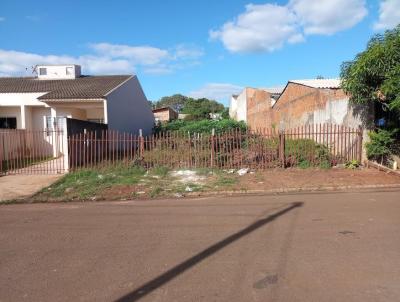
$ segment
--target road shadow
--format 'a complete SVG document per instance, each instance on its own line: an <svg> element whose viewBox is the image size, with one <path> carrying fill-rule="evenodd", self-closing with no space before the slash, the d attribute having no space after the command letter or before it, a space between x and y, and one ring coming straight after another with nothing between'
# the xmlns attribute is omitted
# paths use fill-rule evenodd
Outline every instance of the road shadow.
<svg viewBox="0 0 400 302"><path fill-rule="evenodd" d="M170 281L176 277L215 253L243 237L273 221L296 208L303 206L303 202L293 202L288 206L281 210L264 218L260 219L243 229L237 232L214 244L188 259L172 268L129 293L118 299L114 302L130 302L137 301Z"/></svg>

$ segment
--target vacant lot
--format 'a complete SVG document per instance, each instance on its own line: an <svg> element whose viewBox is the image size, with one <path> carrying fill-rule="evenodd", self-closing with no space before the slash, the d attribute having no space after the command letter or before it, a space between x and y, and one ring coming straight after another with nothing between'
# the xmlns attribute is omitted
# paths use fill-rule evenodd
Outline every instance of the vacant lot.
<svg viewBox="0 0 400 302"><path fill-rule="evenodd" d="M171 197L196 196L217 193L222 191L251 192L267 191L276 192L288 191L329 189L353 187L400 186L400 177L375 170L362 168L353 170L347 169L321 169L317 168L301 169L294 168L290 169L276 169L253 171L249 170L246 174L240 176L237 170L218 170L204 169L172 171L164 167L153 168L147 171L142 168L136 167L115 166L101 169L84 170L68 174L53 185L43 190L28 201L40 202L47 201L96 200L120 200Z"/></svg>
<svg viewBox="0 0 400 302"><path fill-rule="evenodd" d="M308 194L222 198L54 204L9 205L0 207L0 301L227 301L397 301L400 294L400 214L399 191L384 192L319 194Z"/></svg>

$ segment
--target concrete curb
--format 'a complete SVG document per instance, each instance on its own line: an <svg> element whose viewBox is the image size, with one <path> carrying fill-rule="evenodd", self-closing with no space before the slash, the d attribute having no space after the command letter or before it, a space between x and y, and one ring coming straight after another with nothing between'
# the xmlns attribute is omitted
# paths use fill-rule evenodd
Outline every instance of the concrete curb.
<svg viewBox="0 0 400 302"><path fill-rule="evenodd" d="M292 188L284 188L264 190L240 190L205 192L197 192L189 193L185 194L185 197L193 197L222 196L243 195L247 194L260 195L282 194L299 193L307 193L330 192L350 192L358 190L363 190L367 191L379 189L400 189L400 182L399 184L377 185L367 185L345 186L334 186L314 187L300 188L302 187Z"/></svg>

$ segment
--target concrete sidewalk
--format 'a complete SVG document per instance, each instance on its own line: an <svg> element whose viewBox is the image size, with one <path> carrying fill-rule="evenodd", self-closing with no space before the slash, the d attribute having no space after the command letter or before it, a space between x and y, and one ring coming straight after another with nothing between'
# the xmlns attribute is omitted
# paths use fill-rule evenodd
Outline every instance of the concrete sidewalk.
<svg viewBox="0 0 400 302"><path fill-rule="evenodd" d="M8 175L0 177L0 201L13 200L28 197L32 195L43 188L49 186L63 176L62 174L40 175L22 175L18 174L16 175Z"/></svg>
<svg viewBox="0 0 400 302"><path fill-rule="evenodd" d="M229 301L397 301L400 294L400 213L399 190L382 192L301 194L270 196L245 196L225 198L209 198L178 200L160 200L81 203L8 205L0 207L0 301Z"/></svg>

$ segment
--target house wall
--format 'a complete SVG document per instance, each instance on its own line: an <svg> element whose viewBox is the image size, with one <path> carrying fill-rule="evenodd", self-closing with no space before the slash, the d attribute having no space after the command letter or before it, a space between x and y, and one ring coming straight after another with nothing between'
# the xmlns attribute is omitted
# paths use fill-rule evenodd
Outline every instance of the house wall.
<svg viewBox="0 0 400 302"><path fill-rule="evenodd" d="M237 96L235 95L236 96L231 96L229 108L229 117L232 119L237 120Z"/></svg>
<svg viewBox="0 0 400 302"><path fill-rule="evenodd" d="M245 88L236 98L234 97L231 98L230 110L230 117L235 120L240 121L247 121L247 90L250 88Z"/></svg>
<svg viewBox="0 0 400 302"><path fill-rule="evenodd" d="M60 107L56 106L58 107L53 107L56 111L56 116L62 116L70 118L78 119L82 120L86 120L87 118L87 112L85 109L75 108L70 108ZM87 110L90 111L91 109Z"/></svg>
<svg viewBox="0 0 400 302"><path fill-rule="evenodd" d="M281 129L286 129L309 124L328 123L333 123L350 127L357 127L364 124L364 117L355 113L359 110L350 104L348 96L340 89L317 89L293 83L289 83L285 90L277 102L273 107L272 121Z"/></svg>
<svg viewBox="0 0 400 302"><path fill-rule="evenodd" d="M166 110L154 112L154 116L156 120L161 121L169 121L170 119L170 112L167 108Z"/></svg>
<svg viewBox="0 0 400 302"><path fill-rule="evenodd" d="M174 120L178 118L178 113L171 109L172 108L168 108L163 110L153 112L154 116L155 119L159 121L169 121Z"/></svg>
<svg viewBox="0 0 400 302"><path fill-rule="evenodd" d="M271 94L264 90L249 88L247 88L247 123L250 128L255 130L260 129L271 128L273 123L272 118Z"/></svg>
<svg viewBox="0 0 400 302"><path fill-rule="evenodd" d="M79 65L38 65L37 68L38 79L48 80L51 79L73 79L80 76L81 72L81 69ZM41 68L46 68L47 70L47 74L45 75L40 75L39 70ZM68 75L67 76L66 71L67 67L72 69L72 73Z"/></svg>
<svg viewBox="0 0 400 302"><path fill-rule="evenodd" d="M152 110L142 89L137 77L134 76L106 96L107 108L107 116L109 129L133 133L138 133L141 128L144 135L151 134L154 124L154 116Z"/></svg>
<svg viewBox="0 0 400 302"><path fill-rule="evenodd" d="M86 118L89 119L103 119L104 121L104 112L103 108L93 108L91 109L87 109L86 112Z"/></svg>
<svg viewBox="0 0 400 302"><path fill-rule="evenodd" d="M39 108L32 108L31 112L32 122L32 130L44 130L45 128L44 116L51 116L51 113L50 108L43 108L37 107Z"/></svg>

